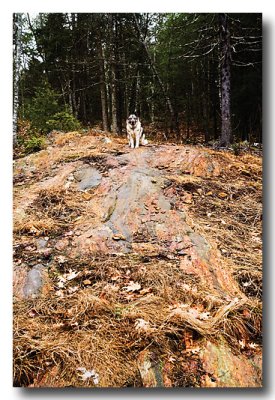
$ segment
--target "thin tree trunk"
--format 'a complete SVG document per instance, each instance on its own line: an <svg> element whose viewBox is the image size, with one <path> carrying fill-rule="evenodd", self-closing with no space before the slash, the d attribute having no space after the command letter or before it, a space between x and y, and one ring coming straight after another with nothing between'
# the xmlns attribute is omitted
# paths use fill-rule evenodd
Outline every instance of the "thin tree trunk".
<svg viewBox="0 0 275 400"><path fill-rule="evenodd" d="M231 60L230 37L230 33L228 29L228 23L226 14L219 14L220 27L221 53L221 132L220 145L226 147L232 142L231 115L231 67Z"/></svg>
<svg viewBox="0 0 275 400"><path fill-rule="evenodd" d="M110 87L111 95L111 111L112 119L111 128L112 132L117 133L118 131L117 109L117 90L116 77L115 62L114 45L113 24L113 15L111 14L110 13L108 17L109 21L109 25L110 45L110 55L111 83Z"/></svg>
<svg viewBox="0 0 275 400"><path fill-rule="evenodd" d="M17 140L17 125L18 121L19 99L19 81L20 65L21 47L22 25L22 14L16 13L14 16L13 26L14 42L14 60L13 83L13 143L16 144Z"/></svg>
<svg viewBox="0 0 275 400"><path fill-rule="evenodd" d="M117 104L116 85L116 78L114 62L111 62L111 102L112 106L111 110L112 118L112 132L118 133L117 112Z"/></svg>
<svg viewBox="0 0 275 400"><path fill-rule="evenodd" d="M154 76L155 76L160 87L167 105L171 118L173 122L173 125L177 130L178 128L177 118L173 108L172 103L168 95L164 85L161 79L157 70L154 62L150 54L147 46L145 40L142 39L142 33L138 22L135 13L134 16L136 26L139 33L139 37L142 44L146 53L148 59L150 63Z"/></svg>
<svg viewBox="0 0 275 400"><path fill-rule="evenodd" d="M141 114L140 95L140 76L139 69L137 72L135 94L135 104L134 109L138 114L139 115Z"/></svg>
<svg viewBox="0 0 275 400"><path fill-rule="evenodd" d="M217 117L218 106L217 95L216 71L217 69L215 62L214 53L212 53L211 59L211 63L210 84L210 89L211 105L212 113L211 111L212 125L212 135L214 140L218 139Z"/></svg>
<svg viewBox="0 0 275 400"><path fill-rule="evenodd" d="M107 96L106 85L106 79L104 63L104 53L103 51L101 39L100 39L98 43L99 65L100 63L100 92L101 100L102 118L103 128L104 132L109 130L108 115Z"/></svg>
<svg viewBox="0 0 275 400"><path fill-rule="evenodd" d="M123 103L124 111L124 115L125 117L129 115L129 86L128 82L129 80L127 64L125 51L123 51L122 56L123 70L124 86L124 97L123 95L124 101L124 105Z"/></svg>

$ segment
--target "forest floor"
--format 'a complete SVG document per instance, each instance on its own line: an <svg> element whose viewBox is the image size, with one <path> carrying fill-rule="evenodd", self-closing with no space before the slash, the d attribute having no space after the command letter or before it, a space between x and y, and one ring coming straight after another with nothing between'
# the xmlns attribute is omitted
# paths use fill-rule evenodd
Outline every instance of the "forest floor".
<svg viewBox="0 0 275 400"><path fill-rule="evenodd" d="M46 149L14 161L14 385L30 387L247 387L259 387L262 383L261 331L262 305L262 157L246 152L236 156L227 151L216 151L198 146L167 144L150 145L130 150L124 138L116 138L92 131L86 132L52 133Z"/></svg>

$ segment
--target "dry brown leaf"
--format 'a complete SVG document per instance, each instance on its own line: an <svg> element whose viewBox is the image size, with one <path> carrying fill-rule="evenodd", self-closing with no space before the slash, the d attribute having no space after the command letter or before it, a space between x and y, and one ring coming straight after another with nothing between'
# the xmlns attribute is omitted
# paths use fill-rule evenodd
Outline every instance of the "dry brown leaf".
<svg viewBox="0 0 275 400"><path fill-rule="evenodd" d="M253 342L249 343L248 342L248 347L252 349L257 349L255 348L259 347L259 345Z"/></svg>
<svg viewBox="0 0 275 400"><path fill-rule="evenodd" d="M144 288L146 289L142 289L140 292L141 295L144 295L150 293L152 290L152 288Z"/></svg>
<svg viewBox="0 0 275 400"><path fill-rule="evenodd" d="M112 237L113 240L126 240L126 237L124 235L120 234L114 234Z"/></svg>
<svg viewBox="0 0 275 400"><path fill-rule="evenodd" d="M131 281L128 286L123 287L123 288L126 292L130 292L139 291L141 289L141 285L139 283Z"/></svg>
<svg viewBox="0 0 275 400"><path fill-rule="evenodd" d="M39 315L37 311L35 309L31 309L28 314L31 318L33 318Z"/></svg>
<svg viewBox="0 0 275 400"><path fill-rule="evenodd" d="M35 235L39 235L40 233L40 232L36 227L32 226L31 226L29 230L29 232L35 234Z"/></svg>
<svg viewBox="0 0 275 400"><path fill-rule="evenodd" d="M151 333L156 330L152 327L149 322L144 320L145 319L140 318L136 320L135 325L135 329L140 332Z"/></svg>
<svg viewBox="0 0 275 400"><path fill-rule="evenodd" d="M244 340L239 340L239 344L242 350L243 349L246 347L246 344Z"/></svg>
<svg viewBox="0 0 275 400"><path fill-rule="evenodd" d="M209 312L204 312L199 314L199 319L202 320L207 320L211 317Z"/></svg>
<svg viewBox="0 0 275 400"><path fill-rule="evenodd" d="M75 279L79 274L81 272L77 272L70 269L68 274L64 274L65 279L70 281L71 280Z"/></svg>
<svg viewBox="0 0 275 400"><path fill-rule="evenodd" d="M67 260L67 258L66 257L62 255L59 255L55 257L56 261L61 264L65 263Z"/></svg>

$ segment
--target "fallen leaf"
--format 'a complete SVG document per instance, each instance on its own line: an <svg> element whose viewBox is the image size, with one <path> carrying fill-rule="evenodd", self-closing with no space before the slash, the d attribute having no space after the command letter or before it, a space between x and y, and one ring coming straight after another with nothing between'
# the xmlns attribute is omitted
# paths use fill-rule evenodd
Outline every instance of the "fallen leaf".
<svg viewBox="0 0 275 400"><path fill-rule="evenodd" d="M57 329L58 329L64 326L65 324L61 322L62 323L56 323L52 325L52 328Z"/></svg>
<svg viewBox="0 0 275 400"><path fill-rule="evenodd" d="M246 345L245 341L243 340L239 340L239 344L242 350L243 349L244 349Z"/></svg>
<svg viewBox="0 0 275 400"><path fill-rule="evenodd" d="M185 348L188 349L192 347L193 345L193 334L189 331L185 331L184 334L184 340Z"/></svg>
<svg viewBox="0 0 275 400"><path fill-rule="evenodd" d="M152 290L152 288L144 288L146 289L142 289L140 292L141 295L144 295L150 293Z"/></svg>
<svg viewBox="0 0 275 400"><path fill-rule="evenodd" d="M225 198L229 195L227 193L223 192L219 192L218 195L220 198Z"/></svg>
<svg viewBox="0 0 275 400"><path fill-rule="evenodd" d="M147 330L150 325L148 322L141 318L140 318L136 320L135 324L135 328L138 330Z"/></svg>
<svg viewBox="0 0 275 400"><path fill-rule="evenodd" d="M58 288L64 288L65 285L63 281L60 280L57 284Z"/></svg>
<svg viewBox="0 0 275 400"><path fill-rule="evenodd" d="M206 374L203 378L203 379L205 383L206 387L217 387L217 383L215 379L214 381L214 378L207 375Z"/></svg>
<svg viewBox="0 0 275 400"><path fill-rule="evenodd" d="M58 290L55 292L56 296L57 296L61 298L64 298L64 292L62 290Z"/></svg>
<svg viewBox="0 0 275 400"><path fill-rule="evenodd" d="M190 352L193 354L196 354L200 352L201 348L198 346L194 346L196 347L191 347L185 350L185 352L191 353Z"/></svg>
<svg viewBox="0 0 275 400"><path fill-rule="evenodd" d="M54 258L61 264L65 263L67 260L67 258L66 257L62 255L59 255Z"/></svg>
<svg viewBox="0 0 275 400"><path fill-rule="evenodd" d="M73 236L74 234L74 233L72 230L67 232L63 235L66 237L69 236Z"/></svg>
<svg viewBox="0 0 275 400"><path fill-rule="evenodd" d="M112 237L113 240L126 240L126 237L124 235L120 234L114 234Z"/></svg>
<svg viewBox="0 0 275 400"><path fill-rule="evenodd" d="M248 344L248 347L252 349L257 349L255 348L259 347L259 345L255 343L252 342Z"/></svg>
<svg viewBox="0 0 275 400"><path fill-rule="evenodd" d="M77 371L80 371L82 374L81 379L84 381L92 377L94 384L98 384L99 382L99 377L98 373L96 373L94 369L90 370L85 370L87 369L83 367L79 367L78 369L77 367Z"/></svg>
<svg viewBox="0 0 275 400"><path fill-rule="evenodd" d="M211 191L210 191L206 193L206 196L210 196L214 193Z"/></svg>
<svg viewBox="0 0 275 400"><path fill-rule="evenodd" d="M92 282L88 279L87 279L83 281L83 284L86 285L91 285Z"/></svg>
<svg viewBox="0 0 275 400"><path fill-rule="evenodd" d="M66 280L72 280L79 275L80 272L77 272L70 269L68 274L65 274L64 276Z"/></svg>
<svg viewBox="0 0 275 400"><path fill-rule="evenodd" d="M139 291L141 289L141 285L139 283L131 282L130 281L129 285L128 285L122 288L125 289L126 292L130 292Z"/></svg>
<svg viewBox="0 0 275 400"><path fill-rule="evenodd" d="M194 308L190 308L188 311L188 313L194 317L195 318L199 318L200 312L199 314L198 310Z"/></svg>
<svg viewBox="0 0 275 400"><path fill-rule="evenodd" d="M71 294L77 291L78 289L79 291L79 286L72 286L74 287L69 287L68 290L69 293Z"/></svg>
<svg viewBox="0 0 275 400"><path fill-rule="evenodd" d="M201 320L208 320L210 317L210 313L208 312L202 312L204 313L200 313L199 318Z"/></svg>
<svg viewBox="0 0 275 400"><path fill-rule="evenodd" d="M183 202L187 204L191 204L192 202L192 194L190 193L186 193L183 199Z"/></svg>
<svg viewBox="0 0 275 400"><path fill-rule="evenodd" d="M121 278L121 275L119 274L117 275L115 275L110 278L112 282L113 281L116 281Z"/></svg>
<svg viewBox="0 0 275 400"><path fill-rule="evenodd" d="M139 332L143 332L148 334L153 332L157 329L153 327L152 327L149 322L144 320L145 319L140 318L136 320L135 325L135 329L139 331Z"/></svg>
<svg viewBox="0 0 275 400"><path fill-rule="evenodd" d="M243 312L244 317L246 318L250 318L251 316L250 311L248 309L244 309Z"/></svg>
<svg viewBox="0 0 275 400"><path fill-rule="evenodd" d="M29 312L29 316L33 318L39 315L37 311L35 309L31 309Z"/></svg>
<svg viewBox="0 0 275 400"><path fill-rule="evenodd" d="M33 233L37 235L39 234L39 230L33 226L31 226L29 230L30 233Z"/></svg>
<svg viewBox="0 0 275 400"><path fill-rule="evenodd" d="M85 198L83 199L87 201L91 199L93 195L89 193L85 192L82 194L82 197Z"/></svg>

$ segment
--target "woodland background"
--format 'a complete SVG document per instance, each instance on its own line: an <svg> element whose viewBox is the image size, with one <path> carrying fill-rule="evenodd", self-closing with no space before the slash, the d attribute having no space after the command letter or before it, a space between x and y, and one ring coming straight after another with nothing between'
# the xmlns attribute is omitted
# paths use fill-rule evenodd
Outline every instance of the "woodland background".
<svg viewBox="0 0 275 400"><path fill-rule="evenodd" d="M42 13L33 18L26 14L14 14L14 140L27 153L43 147L43 136L54 129L65 131L99 125L104 130L122 134L127 116L136 110L146 128L146 133L154 137L159 134L163 138L185 143L218 141L221 146L227 146L233 142L246 141L261 143L262 136L262 15L256 13L234 14L138 13L115 13L111 14L89 13Z"/></svg>

